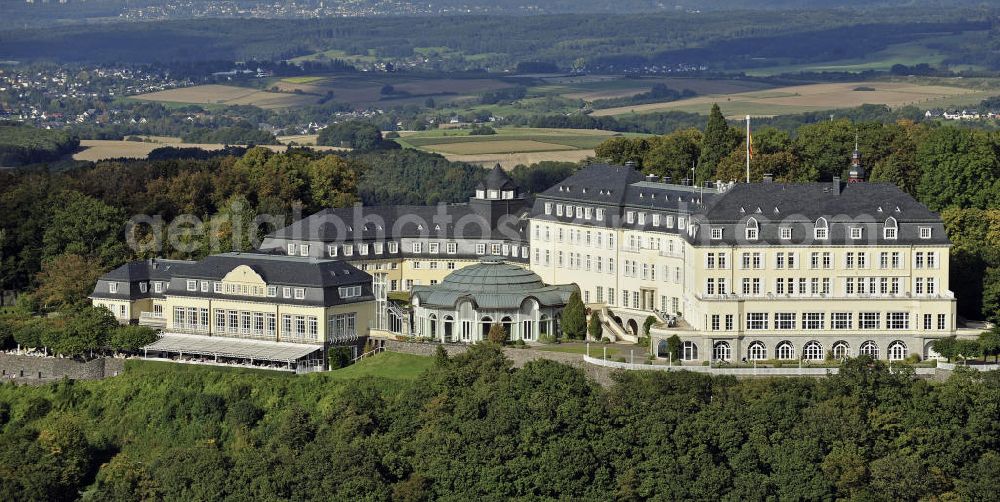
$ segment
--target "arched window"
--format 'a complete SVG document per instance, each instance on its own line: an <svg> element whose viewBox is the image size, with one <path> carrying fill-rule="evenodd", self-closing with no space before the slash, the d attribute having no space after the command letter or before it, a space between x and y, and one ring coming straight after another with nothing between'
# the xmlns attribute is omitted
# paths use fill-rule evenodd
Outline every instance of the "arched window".
<svg viewBox="0 0 1000 502"><path fill-rule="evenodd" d="M454 320L452 316L448 315L443 317L444 328L444 336L446 341L453 341L454 331Z"/></svg>
<svg viewBox="0 0 1000 502"><path fill-rule="evenodd" d="M816 220L814 227L814 238L818 240L827 240L829 233L829 227L826 218L821 217Z"/></svg>
<svg viewBox="0 0 1000 502"><path fill-rule="evenodd" d="M824 360L824 355L822 345L817 341L814 340L807 343L806 344L803 349L803 356L805 360L815 361Z"/></svg>
<svg viewBox="0 0 1000 502"><path fill-rule="evenodd" d="M746 223L745 234L747 241L756 241L759 236L759 226L757 220L754 218L749 218Z"/></svg>
<svg viewBox="0 0 1000 502"><path fill-rule="evenodd" d="M428 324L429 326L428 333L431 338L436 338L438 334L437 327L437 318L436 314L431 313L428 318Z"/></svg>
<svg viewBox="0 0 1000 502"><path fill-rule="evenodd" d="M775 350L777 358L783 360L790 360L795 358L795 350L793 344L789 341L782 341L777 345Z"/></svg>
<svg viewBox="0 0 1000 502"><path fill-rule="evenodd" d="M749 345L748 350L748 360L754 361L757 360L767 360L767 351L766 347L764 343L760 341L754 341Z"/></svg>
<svg viewBox="0 0 1000 502"><path fill-rule="evenodd" d="M731 347L729 343L725 341L716 341L713 347L713 360L722 361L731 361Z"/></svg>
<svg viewBox="0 0 1000 502"><path fill-rule="evenodd" d="M886 219L883 230L883 235L886 240L893 240L897 239L898 231L898 226L897 221L894 217L890 217Z"/></svg>
<svg viewBox="0 0 1000 502"><path fill-rule="evenodd" d="M661 340L657 344L657 357L667 358L669 355L668 343L667 340Z"/></svg>
<svg viewBox="0 0 1000 502"><path fill-rule="evenodd" d="M493 323L492 317L488 316L483 316L480 321L481 340L487 340L489 331Z"/></svg>
<svg viewBox="0 0 1000 502"><path fill-rule="evenodd" d="M507 335L509 340L514 340L513 327L513 323L511 317L506 316L501 319L501 324L504 330Z"/></svg>
<svg viewBox="0 0 1000 502"><path fill-rule="evenodd" d="M850 348L849 344L845 341L838 341L833 344L832 350L832 354L833 358L839 360L843 360L850 356Z"/></svg>
<svg viewBox="0 0 1000 502"><path fill-rule="evenodd" d="M693 342L689 341L685 341L682 345L682 360L696 360L698 357L698 349L697 345Z"/></svg>
<svg viewBox="0 0 1000 502"><path fill-rule="evenodd" d="M859 349L859 355L865 355L869 356L874 359L879 359L879 349L875 341L868 340L863 343L862 344Z"/></svg>
<svg viewBox="0 0 1000 502"><path fill-rule="evenodd" d="M892 361L897 361L905 359L907 354L907 349L904 341L896 340L889 344L887 351L888 353L888 359Z"/></svg>

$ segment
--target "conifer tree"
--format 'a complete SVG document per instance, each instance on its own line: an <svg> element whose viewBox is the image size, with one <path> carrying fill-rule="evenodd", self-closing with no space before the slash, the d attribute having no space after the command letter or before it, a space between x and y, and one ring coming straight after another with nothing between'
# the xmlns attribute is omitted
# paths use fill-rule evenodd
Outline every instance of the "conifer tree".
<svg viewBox="0 0 1000 502"><path fill-rule="evenodd" d="M574 291L562 313L562 328L563 334L566 338L575 339L584 339L587 328L585 307L581 299L579 291Z"/></svg>
<svg viewBox="0 0 1000 502"><path fill-rule="evenodd" d="M718 105L713 104L703 136L700 151L694 182L698 184L709 181L714 177L716 169L721 159L729 155L735 147L737 141L737 136L727 123Z"/></svg>

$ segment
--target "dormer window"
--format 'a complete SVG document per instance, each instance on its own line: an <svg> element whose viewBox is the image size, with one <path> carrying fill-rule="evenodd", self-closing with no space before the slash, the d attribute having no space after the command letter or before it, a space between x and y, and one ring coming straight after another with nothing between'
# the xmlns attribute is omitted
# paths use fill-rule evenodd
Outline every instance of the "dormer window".
<svg viewBox="0 0 1000 502"><path fill-rule="evenodd" d="M931 227L920 227L919 230L919 235L920 239L930 239L932 236L932 231Z"/></svg>
<svg viewBox="0 0 1000 502"><path fill-rule="evenodd" d="M139 288L141 293L146 293L148 290L148 283L144 282L140 282L139 284Z"/></svg>
<svg viewBox="0 0 1000 502"><path fill-rule="evenodd" d="M714 240L721 240L723 236L723 229L720 227L713 227L711 230L711 239Z"/></svg>
<svg viewBox="0 0 1000 502"><path fill-rule="evenodd" d="M544 203L544 214L547 215L551 215L552 213L552 204L553 203L548 202Z"/></svg>
<svg viewBox="0 0 1000 502"><path fill-rule="evenodd" d="M431 242L433 243L429 243L428 248L429 253L434 254L438 254L439 252L439 243L435 242Z"/></svg>
<svg viewBox="0 0 1000 502"><path fill-rule="evenodd" d="M109 289L109 293L116 294L118 291L118 283L116 282L109 282L108 285Z"/></svg>
<svg viewBox="0 0 1000 502"><path fill-rule="evenodd" d="M779 231L780 233L780 238L783 240L789 240L792 238L792 234L793 232L791 227L781 227Z"/></svg>
<svg viewBox="0 0 1000 502"><path fill-rule="evenodd" d="M157 293L161 293L162 291L162 283L158 281L154 282L154 292Z"/></svg>
<svg viewBox="0 0 1000 502"><path fill-rule="evenodd" d="M605 213L604 209L600 208L596 209L596 220L599 221L603 221L604 219L604 213Z"/></svg>
<svg viewBox="0 0 1000 502"><path fill-rule="evenodd" d="M591 207L585 207L584 210L584 219L587 220L591 220L593 211Z"/></svg>
<svg viewBox="0 0 1000 502"><path fill-rule="evenodd" d="M498 199L500 198L500 194L498 190L488 190L488 198L491 199Z"/></svg>
<svg viewBox="0 0 1000 502"><path fill-rule="evenodd" d="M485 191L483 190L476 190L476 198L480 199L484 199L485 197Z"/></svg>
<svg viewBox="0 0 1000 502"><path fill-rule="evenodd" d="M828 224L826 219L821 217L816 222L814 228L814 238L818 240L827 240L829 233L829 229Z"/></svg>
<svg viewBox="0 0 1000 502"><path fill-rule="evenodd" d="M375 255L379 255L383 254L384 244L381 242L375 242L377 243L373 243L373 247Z"/></svg>
<svg viewBox="0 0 1000 502"><path fill-rule="evenodd" d="M626 211L626 222L630 224L634 223L635 217L635 215L634 211Z"/></svg>
<svg viewBox="0 0 1000 502"><path fill-rule="evenodd" d="M639 212L638 215L638 224L643 225L645 225L645 216L646 216L644 212Z"/></svg>
<svg viewBox="0 0 1000 502"><path fill-rule="evenodd" d="M328 255L331 257L337 257L338 255L338 247L335 245L332 245L328 246Z"/></svg>
<svg viewBox="0 0 1000 502"><path fill-rule="evenodd" d="M884 239L889 240L893 240L897 239L898 229L898 225L896 219L890 216L885 222L883 231L884 235Z"/></svg>
<svg viewBox="0 0 1000 502"><path fill-rule="evenodd" d="M394 242L389 242L388 245L388 250L390 254L393 254L398 253L398 243Z"/></svg>
<svg viewBox="0 0 1000 502"><path fill-rule="evenodd" d="M583 210L582 206L576 206L575 217L578 218L583 218Z"/></svg>
<svg viewBox="0 0 1000 502"><path fill-rule="evenodd" d="M556 204L556 215L559 216L563 216L563 205L561 204Z"/></svg>
<svg viewBox="0 0 1000 502"><path fill-rule="evenodd" d="M368 253L368 244L363 243L358 245L359 253L361 255L367 255Z"/></svg>
<svg viewBox="0 0 1000 502"><path fill-rule="evenodd" d="M658 214L653 214L652 217L652 225L657 228L660 224L660 215Z"/></svg>
<svg viewBox="0 0 1000 502"><path fill-rule="evenodd" d="M290 256L296 255L297 247L295 244L288 244L287 247L287 254Z"/></svg>
<svg viewBox="0 0 1000 502"><path fill-rule="evenodd" d="M412 242L412 253L417 254L421 253L422 249L422 243L418 242L414 242L413 244Z"/></svg>
<svg viewBox="0 0 1000 502"><path fill-rule="evenodd" d="M752 241L756 241L759 236L759 226L757 221L755 218L751 218L746 222L745 235L747 240Z"/></svg>
<svg viewBox="0 0 1000 502"><path fill-rule="evenodd" d="M353 246L348 244L343 246L343 252L344 256L352 256L353 254Z"/></svg>
<svg viewBox="0 0 1000 502"><path fill-rule="evenodd" d="M863 236L863 231L862 227L853 227L850 229L850 233L851 239L857 240L862 238Z"/></svg>
<svg viewBox="0 0 1000 502"><path fill-rule="evenodd" d="M301 244L303 245L299 245L299 255L302 256L308 256L309 254L309 245Z"/></svg>

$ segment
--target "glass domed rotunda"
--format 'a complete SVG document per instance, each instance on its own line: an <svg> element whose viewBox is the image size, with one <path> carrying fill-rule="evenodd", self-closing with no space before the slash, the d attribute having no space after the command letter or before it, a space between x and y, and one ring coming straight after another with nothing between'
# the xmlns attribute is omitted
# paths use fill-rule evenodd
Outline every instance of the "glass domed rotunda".
<svg viewBox="0 0 1000 502"><path fill-rule="evenodd" d="M559 329L559 316L577 286L573 284L559 285L546 285L537 274L526 269L494 258L487 258L477 264L454 271L436 285L413 286L411 300L414 308L415 334L445 342L462 342L473 343L486 338L492 324L502 324L511 340L536 341L539 336L557 333Z"/></svg>

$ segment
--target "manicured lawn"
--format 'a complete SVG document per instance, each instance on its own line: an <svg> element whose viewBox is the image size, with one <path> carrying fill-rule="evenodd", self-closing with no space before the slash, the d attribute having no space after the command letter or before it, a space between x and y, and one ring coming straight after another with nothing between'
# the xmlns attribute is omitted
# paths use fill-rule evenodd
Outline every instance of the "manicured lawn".
<svg viewBox="0 0 1000 502"><path fill-rule="evenodd" d="M382 352L372 357L363 359L356 364L324 374L337 379L352 379L370 376L398 379L411 380L416 378L422 373L433 366L433 358L431 357L389 352Z"/></svg>
<svg viewBox="0 0 1000 502"><path fill-rule="evenodd" d="M533 348L538 350L578 354L582 355L587 353L587 347L585 343L575 343L565 343L533 346ZM629 353L629 346L619 345L606 345L598 343L591 343L590 350L590 356L599 358L603 356L603 349L607 346L607 354L608 358L623 356L627 357ZM637 357L644 354L644 347L635 346L635 352Z"/></svg>

